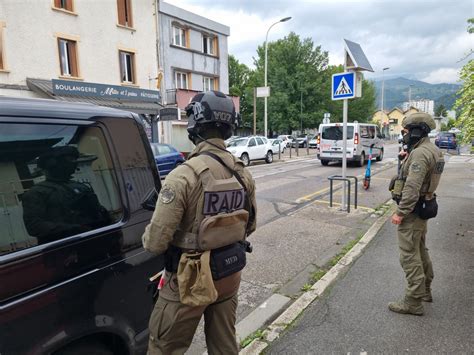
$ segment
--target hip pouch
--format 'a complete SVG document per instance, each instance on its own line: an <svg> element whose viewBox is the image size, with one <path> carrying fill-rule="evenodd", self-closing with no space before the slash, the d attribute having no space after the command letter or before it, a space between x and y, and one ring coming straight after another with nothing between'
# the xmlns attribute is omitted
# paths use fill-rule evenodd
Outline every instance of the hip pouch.
<svg viewBox="0 0 474 355"><path fill-rule="evenodd" d="M241 243L236 243L217 249L211 251L211 256L210 265L212 276L214 280L218 280L224 278L242 270L246 265L246 257L245 246Z"/></svg>
<svg viewBox="0 0 474 355"><path fill-rule="evenodd" d="M241 209L228 213L222 213L204 218L200 225L198 235L197 242L200 250L208 250L217 249L241 241L243 241L246 235L246 228L249 217L248 211Z"/></svg>
<svg viewBox="0 0 474 355"><path fill-rule="evenodd" d="M429 200L427 200L423 197L420 198L415 207L414 211L421 219L425 220L436 217L437 215L438 210L438 206L436 198L436 194L434 194L433 198Z"/></svg>
<svg viewBox="0 0 474 355"><path fill-rule="evenodd" d="M193 307L209 305L216 301L218 294L213 281L210 266L210 251L201 252L182 253L178 267L177 277L179 290L180 302Z"/></svg>

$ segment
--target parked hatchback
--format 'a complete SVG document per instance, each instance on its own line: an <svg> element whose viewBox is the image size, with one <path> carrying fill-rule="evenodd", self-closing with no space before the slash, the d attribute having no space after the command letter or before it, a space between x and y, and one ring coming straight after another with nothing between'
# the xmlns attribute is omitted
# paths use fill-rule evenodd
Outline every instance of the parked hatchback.
<svg viewBox="0 0 474 355"><path fill-rule="evenodd" d="M172 170L185 161L184 154L180 152L172 146L167 144L157 143L150 143L153 152L158 169L160 173L160 177L163 178Z"/></svg>
<svg viewBox="0 0 474 355"><path fill-rule="evenodd" d="M439 147L440 148L453 149L457 149L457 144L456 135L455 133L445 132L440 132L436 138L435 141L435 145Z"/></svg>

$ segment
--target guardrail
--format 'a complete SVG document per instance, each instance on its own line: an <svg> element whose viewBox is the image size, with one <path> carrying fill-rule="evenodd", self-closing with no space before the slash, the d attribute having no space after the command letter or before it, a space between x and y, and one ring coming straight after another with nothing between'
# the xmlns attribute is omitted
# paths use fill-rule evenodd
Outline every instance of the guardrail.
<svg viewBox="0 0 474 355"><path fill-rule="evenodd" d="M327 178L330 182L330 207L334 206L333 205L333 184L334 180L341 181L345 184L347 184L347 199L346 197L347 205L347 212L350 213L350 204L351 186L351 179L354 179L354 186L355 184L354 193L354 209L357 209L358 184L358 180L356 176L346 176L345 178L340 175L332 175Z"/></svg>

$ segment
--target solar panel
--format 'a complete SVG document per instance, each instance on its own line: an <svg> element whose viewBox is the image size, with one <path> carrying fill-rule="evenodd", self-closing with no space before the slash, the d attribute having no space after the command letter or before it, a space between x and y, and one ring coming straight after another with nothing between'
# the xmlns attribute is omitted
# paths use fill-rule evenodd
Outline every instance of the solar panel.
<svg viewBox="0 0 474 355"><path fill-rule="evenodd" d="M371 66L369 62L360 45L357 43L344 39L346 51L349 55L350 59L346 62L348 69L353 69L364 70L372 72L374 71Z"/></svg>

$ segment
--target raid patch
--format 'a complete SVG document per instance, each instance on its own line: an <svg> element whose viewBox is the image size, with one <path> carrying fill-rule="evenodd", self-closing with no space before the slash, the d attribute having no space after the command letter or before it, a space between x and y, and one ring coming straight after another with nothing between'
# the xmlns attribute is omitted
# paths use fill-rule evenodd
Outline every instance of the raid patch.
<svg viewBox="0 0 474 355"><path fill-rule="evenodd" d="M203 215L211 215L220 213L225 212L230 212L244 208L245 194L244 189L237 189L239 190L219 191L206 191L204 194L204 198Z"/></svg>

